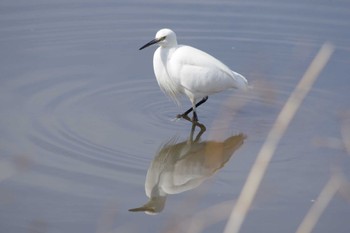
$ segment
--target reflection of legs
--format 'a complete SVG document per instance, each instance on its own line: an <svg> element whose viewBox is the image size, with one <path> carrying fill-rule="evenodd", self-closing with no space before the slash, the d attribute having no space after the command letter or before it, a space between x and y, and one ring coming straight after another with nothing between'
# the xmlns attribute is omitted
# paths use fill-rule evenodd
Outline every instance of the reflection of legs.
<svg viewBox="0 0 350 233"><path fill-rule="evenodd" d="M200 138L202 134L206 131L206 126L205 128L204 124L199 123L198 121L194 121L190 119L186 114L184 117L183 115L183 119L184 119L192 123L192 126L190 136L190 141L193 142L197 142ZM193 139L194 134L196 126L200 128L200 132L199 132L194 140Z"/></svg>
<svg viewBox="0 0 350 233"><path fill-rule="evenodd" d="M194 141L195 142L199 141L202 134L206 131L206 127L202 124L197 122L196 125L197 126L200 128L200 131L197 135Z"/></svg>
<svg viewBox="0 0 350 233"><path fill-rule="evenodd" d="M182 114L177 115L177 118L183 118L189 114L189 113L193 111L193 107L190 108ZM198 107L199 106L208 100L208 96L205 97L200 101L196 104L195 103L195 107ZM194 110L194 117L197 121L198 119L196 112Z"/></svg>

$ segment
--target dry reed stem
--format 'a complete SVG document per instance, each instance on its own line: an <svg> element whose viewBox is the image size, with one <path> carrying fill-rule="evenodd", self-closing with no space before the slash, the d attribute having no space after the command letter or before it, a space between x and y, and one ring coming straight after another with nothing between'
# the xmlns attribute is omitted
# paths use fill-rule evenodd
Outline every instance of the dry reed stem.
<svg viewBox="0 0 350 233"><path fill-rule="evenodd" d="M309 92L313 84L321 71L327 63L334 50L333 46L329 43L325 43L321 48L309 67L296 87L283 107L269 133L265 142L262 147L252 168L235 206L232 211L225 228L225 233L238 233L250 207L263 177L280 140L308 92Z"/></svg>
<svg viewBox="0 0 350 233"><path fill-rule="evenodd" d="M312 232L313 229L324 211L334 196L338 191L339 190L342 183L343 183L341 178L337 175L333 175L329 180L320 193L318 197L304 218L302 222L299 226L296 232L297 233L308 233Z"/></svg>

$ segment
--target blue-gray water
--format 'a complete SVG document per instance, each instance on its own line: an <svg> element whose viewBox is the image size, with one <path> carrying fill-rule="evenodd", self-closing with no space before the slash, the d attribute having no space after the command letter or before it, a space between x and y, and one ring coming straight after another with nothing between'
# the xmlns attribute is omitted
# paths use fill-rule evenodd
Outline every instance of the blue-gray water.
<svg viewBox="0 0 350 233"><path fill-rule="evenodd" d="M211 206L237 198L252 164L270 128L283 104L323 43L329 40L335 47L335 52L301 107L278 148L252 208L242 228L242 232L294 232L329 178L333 167L338 167L350 178L350 159L343 148L331 148L324 143L316 143L325 139L340 140L344 113L349 110L350 64L350 3L346 1L177 1L172 3L164 1L59 0L55 1L27 0L1 0L0 8L0 232L13 233L36 232L64 233L121 232L182 232L190 227L187 220ZM160 91L153 74L152 63L154 47L139 52L138 48L153 38L157 30L168 26L177 33L179 43L192 45L213 55L244 76L257 87L252 97L229 91L212 96L198 111L201 122L208 128L201 140L221 142L232 135L245 134L247 139L224 166L195 189L168 197L164 210L156 216L129 212L130 208L136 207L146 202L144 183L147 170L158 150L175 137L180 141L188 139L192 125L184 120L172 121L175 116L190 105L184 97L181 108L177 106ZM342 195L336 195L316 226L315 232L349 233L350 205ZM220 221L201 232L221 232L225 226L225 221Z"/></svg>

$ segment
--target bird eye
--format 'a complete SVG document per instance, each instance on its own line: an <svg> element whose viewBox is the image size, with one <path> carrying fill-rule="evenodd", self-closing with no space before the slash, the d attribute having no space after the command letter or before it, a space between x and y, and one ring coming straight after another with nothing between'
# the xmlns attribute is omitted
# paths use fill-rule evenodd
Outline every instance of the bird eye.
<svg viewBox="0 0 350 233"><path fill-rule="evenodd" d="M166 37L166 36L164 36L159 39L162 41L167 38Z"/></svg>

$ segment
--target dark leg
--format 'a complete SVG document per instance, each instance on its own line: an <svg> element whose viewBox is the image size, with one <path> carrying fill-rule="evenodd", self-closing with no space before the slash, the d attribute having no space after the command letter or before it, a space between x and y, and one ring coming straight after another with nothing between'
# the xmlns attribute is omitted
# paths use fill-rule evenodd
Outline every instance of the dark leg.
<svg viewBox="0 0 350 233"><path fill-rule="evenodd" d="M177 117L177 118L181 118L188 115L189 113L193 111L193 108L192 107L190 108L182 114L178 114ZM208 96L205 97L194 106L198 107L199 106L208 100ZM198 115L194 114L194 118L196 115L197 120L198 120L197 116Z"/></svg>
<svg viewBox="0 0 350 233"><path fill-rule="evenodd" d="M198 122L198 117L196 111L193 111L193 117L192 121L194 122Z"/></svg>

